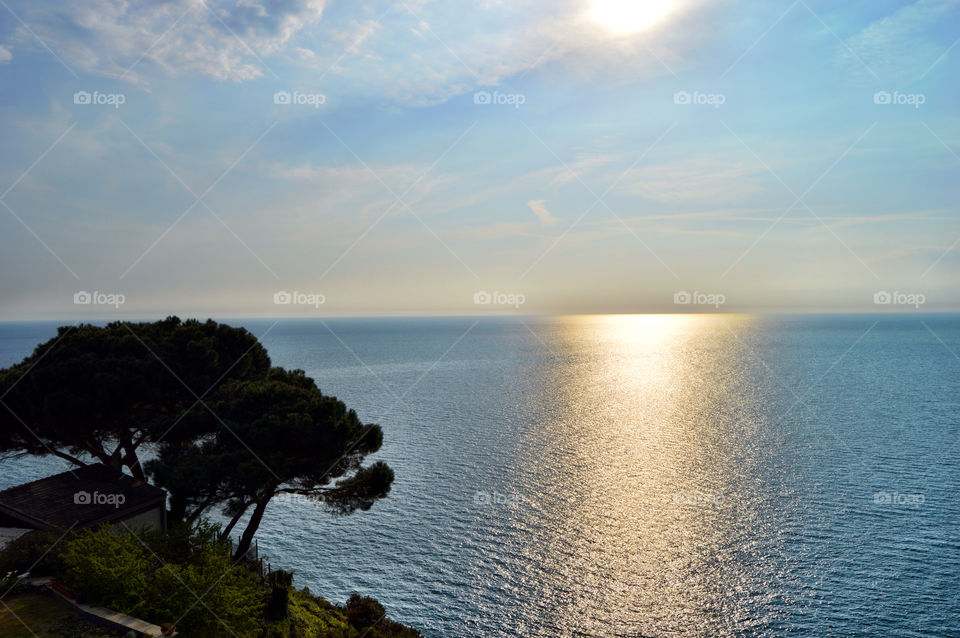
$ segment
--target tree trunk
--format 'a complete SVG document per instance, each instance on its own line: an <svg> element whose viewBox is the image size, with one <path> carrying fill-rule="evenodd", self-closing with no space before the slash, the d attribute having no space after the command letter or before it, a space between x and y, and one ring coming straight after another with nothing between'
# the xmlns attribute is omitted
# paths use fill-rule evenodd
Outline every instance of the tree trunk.
<svg viewBox="0 0 960 638"><path fill-rule="evenodd" d="M272 497L277 486L275 484L271 484L257 503L249 521L240 539L234 554L234 559L236 560L244 556L249 550L254 536L260 524L267 505Z"/></svg>
<svg viewBox="0 0 960 638"><path fill-rule="evenodd" d="M74 464L78 467L86 467L87 464L75 457L54 448L50 448L50 452L56 456L63 459L68 461Z"/></svg>
<svg viewBox="0 0 960 638"><path fill-rule="evenodd" d="M130 435L126 433L121 440L122 453L121 458L121 465L128 467L132 473L133 477L141 481L146 482L146 476L141 465Z"/></svg>
<svg viewBox="0 0 960 638"><path fill-rule="evenodd" d="M250 504L247 504L236 514L224 529L221 533L221 536L228 537L234 527L247 510Z"/></svg>
<svg viewBox="0 0 960 638"><path fill-rule="evenodd" d="M170 493L169 503L168 518L171 523L179 523L183 522L186 514L186 503L184 499L178 496L174 491Z"/></svg>

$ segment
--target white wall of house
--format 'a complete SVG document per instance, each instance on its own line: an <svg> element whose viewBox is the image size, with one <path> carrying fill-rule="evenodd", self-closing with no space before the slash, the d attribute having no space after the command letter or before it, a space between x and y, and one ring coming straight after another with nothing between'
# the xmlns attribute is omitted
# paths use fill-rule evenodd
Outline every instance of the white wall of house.
<svg viewBox="0 0 960 638"><path fill-rule="evenodd" d="M124 524L132 530L136 530L143 527L151 529L162 529L163 506L159 505L154 508L131 517L122 519Z"/></svg>

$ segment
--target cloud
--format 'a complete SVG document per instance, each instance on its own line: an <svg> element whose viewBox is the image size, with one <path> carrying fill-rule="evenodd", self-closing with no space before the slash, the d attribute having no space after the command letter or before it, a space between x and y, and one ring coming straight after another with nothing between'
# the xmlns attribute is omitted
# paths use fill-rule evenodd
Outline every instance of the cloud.
<svg viewBox="0 0 960 638"><path fill-rule="evenodd" d="M268 166L266 172L270 176L284 181L298 183L311 190L326 194L343 192L352 193L354 197L387 196L391 198L410 190L403 198L407 203L411 203L427 195L434 187L443 182L443 177L438 175L425 175L430 168L426 165L414 163L323 165L304 164L296 165L287 165L276 163Z"/></svg>
<svg viewBox="0 0 960 638"><path fill-rule="evenodd" d="M630 60L630 79L667 73L660 60L680 69L683 61L676 51L687 48L692 40L679 27L665 26L654 38L614 38L587 18L581 0L534 0L528 3L482 2L439 3L435 2L378 3L365 7L347 2L326 13L327 0L173 0L154 3L131 3L125 0L90 0L81 4L25 0L15 8L35 33L72 68L149 86L155 77L198 75L221 81L244 82L267 76L307 80L321 74L342 93L411 105L436 104L481 88L497 86L534 69L557 63L576 75L619 74L622 67L613 60ZM28 47L41 47L31 34L21 26L11 40Z"/></svg>
<svg viewBox="0 0 960 638"><path fill-rule="evenodd" d="M685 66L677 50L689 48L694 41L673 24L657 32L655 39L647 32L635 38L617 38L597 25L585 12L583 0L535 0L525 3L489 2L431 3L421 7L391 11L379 26L377 36L350 50L351 58L343 62L344 79L362 78L365 84L357 82L352 88L359 91L370 89L395 101L416 105L433 105L484 87L507 86L533 70L557 66L562 74L586 77L625 75L622 60L629 60L629 81L670 73L663 64L679 69Z"/></svg>
<svg viewBox="0 0 960 638"><path fill-rule="evenodd" d="M526 203L543 226L548 226L560 221L550 213L545 206L545 200L530 200Z"/></svg>
<svg viewBox="0 0 960 638"><path fill-rule="evenodd" d="M9 48L0 45L0 63L6 63L11 61L13 56Z"/></svg>
<svg viewBox="0 0 960 638"><path fill-rule="evenodd" d="M945 53L951 41L940 42L935 34L939 26L956 22L956 10L960 5L960 0L919 0L871 23L857 34L847 40L848 49L844 48L840 56L841 64L853 72L871 76L870 69L883 80L894 79L914 80L923 74Z"/></svg>
<svg viewBox="0 0 960 638"><path fill-rule="evenodd" d="M418 214L427 215L423 202L445 186L446 176L427 174L428 166L415 163L386 163L331 165L264 163L263 174L277 181L278 197L271 219L279 215L293 218L320 215L326 218L339 217L353 219L363 226L384 215L395 217L408 215L407 206L413 207ZM402 203L396 200L396 196L402 196Z"/></svg>
<svg viewBox="0 0 960 638"><path fill-rule="evenodd" d="M192 0L175 0L159 3L131 3L120 0L92 0L84 3L31 3L19 9L25 21L43 42L47 43L68 65L84 71L147 85L150 74L175 75L195 73L222 81L243 81L260 77L269 72L262 59L291 47L295 36L305 28L320 22L326 0L276 0L198 3ZM39 47L29 32L21 27L13 37L15 41Z"/></svg>
<svg viewBox="0 0 960 638"><path fill-rule="evenodd" d="M766 177L766 171L755 162L731 160L727 153L703 153L697 156L655 165L635 167L625 174L622 183L622 188L631 194L670 203L703 201L728 204L741 201L764 190L757 178Z"/></svg>
<svg viewBox="0 0 960 638"><path fill-rule="evenodd" d="M472 241L488 240L515 239L519 237L534 236L535 229L531 224L523 223L501 222L497 223L478 226L456 228L454 232L458 237Z"/></svg>

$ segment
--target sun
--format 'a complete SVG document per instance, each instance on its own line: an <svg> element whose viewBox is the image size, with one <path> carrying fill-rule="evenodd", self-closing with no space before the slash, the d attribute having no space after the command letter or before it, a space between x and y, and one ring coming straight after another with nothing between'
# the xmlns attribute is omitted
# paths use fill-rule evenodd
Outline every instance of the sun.
<svg viewBox="0 0 960 638"><path fill-rule="evenodd" d="M646 29L658 23L676 8L676 0L594 0L588 13L591 19L611 32L616 35L625 35Z"/></svg>

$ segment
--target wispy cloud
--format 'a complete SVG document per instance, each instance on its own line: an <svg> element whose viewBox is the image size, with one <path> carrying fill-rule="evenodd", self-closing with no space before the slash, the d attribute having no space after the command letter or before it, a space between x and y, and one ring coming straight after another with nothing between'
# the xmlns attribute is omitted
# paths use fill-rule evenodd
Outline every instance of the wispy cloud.
<svg viewBox="0 0 960 638"><path fill-rule="evenodd" d="M85 71L147 85L151 73L173 76L193 72L217 80L242 81L264 76L268 71L261 58L284 50L301 30L320 21L325 4L324 0L275 0L267 7L252 1L207 3L190 0L173 0L161 3L132 3L109 0L95 0L81 3L26 4L17 11L38 37L70 63ZM34 46L33 36L22 26L12 38L16 42Z"/></svg>
<svg viewBox="0 0 960 638"><path fill-rule="evenodd" d="M554 224L559 220L551 214L549 210L547 210L544 200L530 200L526 203L542 225L547 226Z"/></svg>
<svg viewBox="0 0 960 638"><path fill-rule="evenodd" d="M869 77L868 73L864 68L864 63L883 80L917 80L945 51L952 43L948 40L944 40L936 27L946 23L957 23L960 0L919 0L869 24L846 42L850 49L843 48L840 54L841 64L852 73Z"/></svg>
<svg viewBox="0 0 960 638"><path fill-rule="evenodd" d="M639 166L629 171L622 181L621 188L632 194L664 202L672 203L697 201L719 203L730 205L743 200L764 190L764 182L770 182L767 171L754 160L732 160L727 153L711 152L655 165Z"/></svg>
<svg viewBox="0 0 960 638"><path fill-rule="evenodd" d="M483 87L499 86L534 69L559 62L578 75L609 73L614 59L631 59L630 78L667 74L663 63L682 64L677 51L690 45L691 39L667 29L651 42L629 38L611 39L609 34L587 20L580 0L540 0L519 4L496 2L475 3L377 2L365 7L329 6L327 0L217 1L176 0L139 4L109 0L76 3L21 3L11 0L23 19L43 42L77 69L150 87L156 78L196 75L220 81L242 82L268 77L307 81L321 77L337 81L341 91L413 105L436 104ZM21 26L4 44L0 59L11 44L39 47L35 37Z"/></svg>

